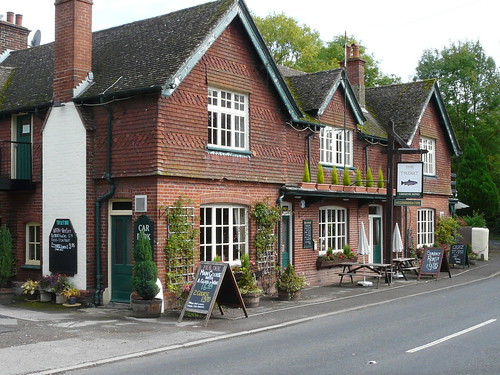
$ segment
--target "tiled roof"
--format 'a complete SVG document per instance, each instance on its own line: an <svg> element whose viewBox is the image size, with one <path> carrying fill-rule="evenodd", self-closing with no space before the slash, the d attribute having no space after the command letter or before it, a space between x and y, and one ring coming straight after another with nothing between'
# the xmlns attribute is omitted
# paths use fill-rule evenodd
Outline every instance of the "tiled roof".
<svg viewBox="0 0 500 375"><path fill-rule="evenodd" d="M392 119L395 125L395 132L406 141L409 141L419 123L420 118L429 102L430 97L433 92L436 80L432 79L423 81L372 88L367 88L365 94L366 104L367 108L379 124L385 127L389 125Z"/></svg>
<svg viewBox="0 0 500 375"><path fill-rule="evenodd" d="M323 71L305 74L296 74L287 76L288 79L304 111L311 112L316 111L323 106L331 89L341 77L341 69L335 69L333 70Z"/></svg>
<svg viewBox="0 0 500 375"><path fill-rule="evenodd" d="M225 0L212 2L160 16L93 33L93 58L92 69L96 83L82 95L88 98L106 91L107 94L125 92L132 90L159 88L165 84L194 52L237 0ZM13 52L0 66L16 67L10 87L7 88L5 98L0 104L0 111L40 105L52 101L53 43L32 48Z"/></svg>

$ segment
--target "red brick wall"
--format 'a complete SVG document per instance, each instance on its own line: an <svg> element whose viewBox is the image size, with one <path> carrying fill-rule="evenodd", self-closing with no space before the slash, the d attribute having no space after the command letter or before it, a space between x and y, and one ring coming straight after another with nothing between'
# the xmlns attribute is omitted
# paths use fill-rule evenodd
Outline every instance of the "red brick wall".
<svg viewBox="0 0 500 375"><path fill-rule="evenodd" d="M12 50L18 50L27 48L27 40L30 30L29 30L21 25L16 25L15 23L6 21L0 21L0 55L7 49Z"/></svg>
<svg viewBox="0 0 500 375"><path fill-rule="evenodd" d="M73 97L72 90L85 79L92 66L92 33L91 29L92 13L92 0L55 0L55 32L54 55L54 101L58 101L67 102Z"/></svg>

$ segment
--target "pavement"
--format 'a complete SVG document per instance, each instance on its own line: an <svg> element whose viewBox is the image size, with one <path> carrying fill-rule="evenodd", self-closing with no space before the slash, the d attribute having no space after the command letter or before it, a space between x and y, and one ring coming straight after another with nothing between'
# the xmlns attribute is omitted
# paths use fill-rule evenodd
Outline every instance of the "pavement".
<svg viewBox="0 0 500 375"><path fill-rule="evenodd" d="M247 309L249 317L245 318L242 309L225 309L223 316L215 307L206 327L202 325L205 319L186 317L178 324L179 312L167 312L157 319L138 319L133 317L128 305L114 305L92 308L67 308L49 303L27 302L18 298L0 306L0 375L56 374L79 368L87 368L97 365L201 344L226 338L280 328L306 321L357 309L370 307L391 301L402 301L412 295L429 293L434 290L458 287L488 278L500 276L500 241L490 241L489 261L479 261L469 268L460 266L451 269L452 279L445 273L440 273L438 279L423 276L419 282L415 274L408 275L408 281L397 279L389 286L381 282L379 288L351 285L348 279L340 288L337 284L303 289L300 301L279 301L276 296L263 296L259 307Z"/></svg>

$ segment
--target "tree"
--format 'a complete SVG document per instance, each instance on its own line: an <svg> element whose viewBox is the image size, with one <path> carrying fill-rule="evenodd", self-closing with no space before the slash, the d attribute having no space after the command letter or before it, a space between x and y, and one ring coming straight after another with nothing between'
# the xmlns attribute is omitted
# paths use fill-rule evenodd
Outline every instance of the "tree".
<svg viewBox="0 0 500 375"><path fill-rule="evenodd" d="M477 210L485 215L486 219L493 219L498 215L500 206L498 190L490 175L486 160L481 150L481 146L474 137L469 137L466 141L463 154L458 166L457 175L457 189L459 199L470 206L467 210L464 210L464 214L472 213Z"/></svg>
<svg viewBox="0 0 500 375"><path fill-rule="evenodd" d="M416 70L418 79L438 78L442 94L459 143L463 144L469 136L474 136L483 147L490 171L496 171L492 176L496 184L500 186L500 136L498 124L500 120L500 75L494 61L491 57L487 57L479 41L475 42L466 41L451 44L440 51L436 49L424 51Z"/></svg>
<svg viewBox="0 0 500 375"><path fill-rule="evenodd" d="M276 62L281 65L306 72L314 72L338 68L345 57L345 36L340 34L334 37L332 41L326 43L320 39L319 32L306 25L299 25L298 20L281 13L279 14L271 14L264 18L253 17L262 35ZM388 76L381 73L376 60L365 52L365 48L360 46L360 56L366 61L365 70L366 74L365 83L367 87L387 84L400 83L401 79L393 75ZM349 44L355 43L359 44L354 36L347 37Z"/></svg>

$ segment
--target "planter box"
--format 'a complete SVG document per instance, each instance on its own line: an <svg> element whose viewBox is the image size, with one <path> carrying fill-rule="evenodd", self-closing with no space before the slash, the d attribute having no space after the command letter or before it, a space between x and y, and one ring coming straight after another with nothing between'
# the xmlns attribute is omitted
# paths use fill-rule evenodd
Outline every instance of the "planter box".
<svg viewBox="0 0 500 375"><path fill-rule="evenodd" d="M324 191L328 191L330 189L330 185L328 184L323 184L325 183L319 184L320 183L316 184L316 189L319 190Z"/></svg>
<svg viewBox="0 0 500 375"><path fill-rule="evenodd" d="M315 183L307 182L303 182L299 183L299 188L304 189L308 189L312 190L315 189L316 185Z"/></svg>
<svg viewBox="0 0 500 375"><path fill-rule="evenodd" d="M356 187L354 186L343 186L343 191L346 192L355 192Z"/></svg>
<svg viewBox="0 0 500 375"><path fill-rule="evenodd" d="M374 187L366 187L367 193L375 194L378 193L378 188Z"/></svg>
<svg viewBox="0 0 500 375"><path fill-rule="evenodd" d="M330 185L330 191L343 191L343 185Z"/></svg>
<svg viewBox="0 0 500 375"><path fill-rule="evenodd" d="M366 193L367 192L367 188L363 186L355 186L355 191L358 192Z"/></svg>
<svg viewBox="0 0 500 375"><path fill-rule="evenodd" d="M317 260L316 263L316 267L318 270L324 268L330 268L338 266L340 266L340 263L345 262L357 262L358 260L356 255L355 257L345 258L338 258L331 260Z"/></svg>

